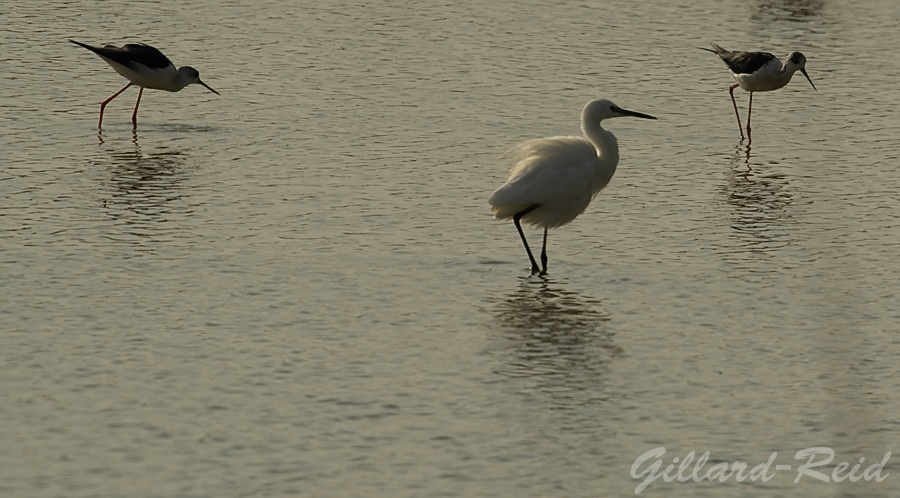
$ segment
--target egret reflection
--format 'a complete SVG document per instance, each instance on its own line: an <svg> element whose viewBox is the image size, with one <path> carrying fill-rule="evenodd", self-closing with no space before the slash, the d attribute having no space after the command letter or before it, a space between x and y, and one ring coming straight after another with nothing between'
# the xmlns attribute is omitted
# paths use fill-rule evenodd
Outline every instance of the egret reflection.
<svg viewBox="0 0 900 498"><path fill-rule="evenodd" d="M613 341L612 334L605 328L610 318L601 310L601 303L584 297L551 280L524 278L517 289L495 303L496 335L492 352L500 361L495 373L512 381L522 381L519 388L523 395L542 394L556 407L566 407L601 402L608 397L603 380L609 362L623 351Z"/></svg>

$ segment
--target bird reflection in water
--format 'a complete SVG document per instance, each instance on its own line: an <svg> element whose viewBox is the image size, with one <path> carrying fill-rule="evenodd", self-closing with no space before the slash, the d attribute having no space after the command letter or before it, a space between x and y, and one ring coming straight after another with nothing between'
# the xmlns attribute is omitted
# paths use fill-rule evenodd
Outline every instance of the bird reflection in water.
<svg viewBox="0 0 900 498"><path fill-rule="evenodd" d="M549 279L523 279L517 290L495 303L496 333L490 353L500 360L495 373L517 383L519 392L527 396L542 395L557 409L601 402L608 398L604 385L604 374L611 360L623 352L613 341L605 326L610 318L599 309L599 301L587 299Z"/></svg>
<svg viewBox="0 0 900 498"><path fill-rule="evenodd" d="M737 243L722 248L722 256L742 269L744 279L756 274L778 271L778 267L770 261L776 252L788 246L796 238L792 233L795 222L793 215L794 198L789 177L780 171L769 173L753 168L750 144L736 146L727 180L721 188L728 208L731 228L733 232L732 241Z"/></svg>
<svg viewBox="0 0 900 498"><path fill-rule="evenodd" d="M173 206L182 196L182 183L190 177L184 170L186 158L182 151L161 150L154 153L144 153L137 144L135 136L135 147L125 150L115 150L105 154L96 161L98 166L106 167L109 173L109 177L102 189L107 192L102 201L108 216L123 222L129 236L158 234L161 226L175 214Z"/></svg>
<svg viewBox="0 0 900 498"><path fill-rule="evenodd" d="M759 0L753 10L750 17L751 21L770 27L775 23L780 22L793 23L814 21L823 17L825 9L825 0Z"/></svg>

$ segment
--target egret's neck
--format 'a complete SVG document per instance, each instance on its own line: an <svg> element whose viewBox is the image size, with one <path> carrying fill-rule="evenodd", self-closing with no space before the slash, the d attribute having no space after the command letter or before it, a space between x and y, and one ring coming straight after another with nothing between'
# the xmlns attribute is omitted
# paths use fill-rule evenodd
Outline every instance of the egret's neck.
<svg viewBox="0 0 900 498"><path fill-rule="evenodd" d="M619 156L617 141L614 135L601 127L600 123L590 123L582 122L582 129L583 133L594 146L597 151L598 155L605 159L610 159L614 165L618 162Z"/></svg>
<svg viewBox="0 0 900 498"><path fill-rule="evenodd" d="M596 164L597 168L592 178L590 187L595 196L604 186L608 184L616 170L619 158L619 154L617 141L614 135L601 127L599 122L583 123L582 130L589 141L593 144L598 157Z"/></svg>

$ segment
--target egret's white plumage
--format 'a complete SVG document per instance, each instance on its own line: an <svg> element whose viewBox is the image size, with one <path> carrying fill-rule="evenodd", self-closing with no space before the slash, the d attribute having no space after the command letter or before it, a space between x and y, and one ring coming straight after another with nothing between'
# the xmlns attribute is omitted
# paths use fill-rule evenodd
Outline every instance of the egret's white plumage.
<svg viewBox="0 0 900 498"><path fill-rule="evenodd" d="M806 59L802 53L798 52L789 53L784 63L771 53L763 52L752 52L728 51L715 44L711 44L713 48L698 47L704 50L714 53L727 65L736 83L729 88L742 138L744 138L743 130L733 92L737 86L750 93L750 104L748 108L747 131L750 135L750 115L752 111L752 101L753 93L759 91L771 91L779 89L788 84L796 71L800 71L806 78L814 89L816 89L805 69Z"/></svg>
<svg viewBox="0 0 900 498"><path fill-rule="evenodd" d="M604 164L598 168L598 151L591 142L582 137L564 136L531 140L518 145L512 152L517 158L508 181L493 194L489 201L497 219L507 219L535 204L542 206L524 215L522 220L534 226L545 228L554 228L568 223L585 210L592 199L611 179L617 165L617 152L614 138L611 134L613 147L603 154Z"/></svg>
<svg viewBox="0 0 900 498"><path fill-rule="evenodd" d="M586 104L581 115L581 127L585 137L561 136L525 141L511 150L515 162L506 183L495 191L489 200L496 219L513 218L531 260L532 271L546 273L546 229L562 226L570 222L586 209L590 202L609 182L615 172L619 158L617 139L600 125L602 120L616 117L629 116L656 120L653 116L622 109L606 99L596 99ZM541 256L543 269L539 270L520 226L520 220L544 229L544 242Z"/></svg>

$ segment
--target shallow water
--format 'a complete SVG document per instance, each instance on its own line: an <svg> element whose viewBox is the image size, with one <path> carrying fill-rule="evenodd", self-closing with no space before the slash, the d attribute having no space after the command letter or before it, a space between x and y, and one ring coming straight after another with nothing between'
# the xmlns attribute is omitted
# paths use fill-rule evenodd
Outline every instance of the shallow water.
<svg viewBox="0 0 900 498"><path fill-rule="evenodd" d="M638 456L665 446L664 463L709 450L711 463L740 461L794 465L766 482L651 482L642 496L890 496L900 490L900 470L889 460L884 481L828 482L796 477L798 449L833 447L836 461L875 463L898 448L898 202L898 61L883 50L896 40L897 3L885 0L856 5L808 0L747 2L626 2L421 5L409 2L251 3L19 3L4 8L6 52L0 88L0 142L6 161L0 173L0 263L5 278L0 290L0 492L5 496L532 496L601 497L633 494L640 481L630 474ZM598 96L660 120L614 120L622 158L613 181L578 220L549 234L550 275L529 278L527 258L512 224L492 220L486 199L505 179L504 151L524 138L577 133L580 108ZM192 64L221 98L194 84L178 93L145 91L136 131L129 122L136 92L128 90L107 107L102 133L95 129L99 102L125 84L100 58L67 42L71 38L95 44L143 41L162 49L177 65ZM752 143L740 142L727 89L733 80L716 56L694 48L710 41L731 49L804 52L817 93L801 78L754 99Z"/></svg>

